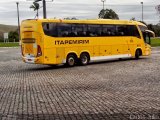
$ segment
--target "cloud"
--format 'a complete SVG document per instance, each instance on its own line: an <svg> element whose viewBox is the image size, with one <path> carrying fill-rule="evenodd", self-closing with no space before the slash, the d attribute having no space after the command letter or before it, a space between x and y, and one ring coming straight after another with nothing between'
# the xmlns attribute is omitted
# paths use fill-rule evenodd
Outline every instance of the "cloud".
<svg viewBox="0 0 160 120"><path fill-rule="evenodd" d="M99 11L102 9L102 4L100 0L54 0L54 2L48 2L47 5L47 14L48 18L55 18L53 17L59 18L72 17L76 17L79 19L97 19ZM113 9L118 15L119 15L120 19L126 19L128 20L135 16L136 20L141 20L141 3L140 5L141 0L136 0L132 1L126 0L107 0L105 4L105 8ZM16 25L17 23L17 17L16 0L7 0L3 1L0 1L0 24L12 24ZM148 23L150 23L157 24L159 20L158 14L156 12L155 7L159 0L143 0L144 4L144 21ZM28 2L25 0L19 0L20 18L21 20L28 19L33 19L35 16L35 12L28 7L32 4L32 2ZM41 17L42 19L43 15L42 9L40 9L40 19Z"/></svg>

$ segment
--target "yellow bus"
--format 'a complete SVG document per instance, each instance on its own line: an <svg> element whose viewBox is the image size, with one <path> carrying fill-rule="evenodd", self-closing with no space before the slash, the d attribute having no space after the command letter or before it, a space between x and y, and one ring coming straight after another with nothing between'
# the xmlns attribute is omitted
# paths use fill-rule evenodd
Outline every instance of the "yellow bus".
<svg viewBox="0 0 160 120"><path fill-rule="evenodd" d="M148 30L146 25L136 21L118 20L103 19L91 20L72 20L50 19L35 19L33 20L26 20L22 21L21 28L21 43L22 55L23 61L27 63L52 65L53 64L66 64L69 66L73 66L77 64L86 65L90 62L97 61L102 61L110 59L130 58L134 58L138 59L141 56L147 56L151 54L150 39L151 35L155 36L152 31Z"/></svg>

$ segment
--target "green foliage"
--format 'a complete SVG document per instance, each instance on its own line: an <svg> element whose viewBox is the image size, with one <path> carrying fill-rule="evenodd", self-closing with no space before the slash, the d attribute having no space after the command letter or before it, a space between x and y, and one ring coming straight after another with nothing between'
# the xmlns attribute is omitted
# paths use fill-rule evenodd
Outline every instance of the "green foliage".
<svg viewBox="0 0 160 120"><path fill-rule="evenodd" d="M115 13L116 12L111 9L102 9L99 14L99 18L108 19L119 19L119 16Z"/></svg>
<svg viewBox="0 0 160 120"><path fill-rule="evenodd" d="M66 20L79 20L75 17L73 17L71 18L67 17L63 19Z"/></svg>
<svg viewBox="0 0 160 120"><path fill-rule="evenodd" d="M3 42L4 41L3 38L0 37L0 42Z"/></svg>
<svg viewBox="0 0 160 120"><path fill-rule="evenodd" d="M151 46L153 47L160 46L160 38L155 38L151 39Z"/></svg>
<svg viewBox="0 0 160 120"><path fill-rule="evenodd" d="M129 20L136 21L136 19L137 18L133 17Z"/></svg>
<svg viewBox="0 0 160 120"><path fill-rule="evenodd" d="M158 25L148 24L148 29L153 31L153 33L154 31L156 36L160 36L160 26Z"/></svg>
<svg viewBox="0 0 160 120"><path fill-rule="evenodd" d="M17 26L10 25L6 25L0 24L0 41L2 41L3 43L4 38L3 37L4 33L9 33L11 31L16 31L18 29Z"/></svg>
<svg viewBox="0 0 160 120"><path fill-rule="evenodd" d="M147 26L147 23L143 21L137 21L140 22Z"/></svg>
<svg viewBox="0 0 160 120"><path fill-rule="evenodd" d="M39 3L35 2L32 3L34 4L30 6L30 8L37 12L36 15L37 19L39 16L39 11L40 7Z"/></svg>
<svg viewBox="0 0 160 120"><path fill-rule="evenodd" d="M35 2L32 3L34 4L29 7L35 11L39 10L40 8L40 7L39 3Z"/></svg>
<svg viewBox="0 0 160 120"><path fill-rule="evenodd" d="M0 47L18 47L19 45L19 43L18 42L14 43L6 43L0 42Z"/></svg>
<svg viewBox="0 0 160 120"><path fill-rule="evenodd" d="M9 33L9 42L18 42L19 40L18 32L16 31L12 31L10 32Z"/></svg>

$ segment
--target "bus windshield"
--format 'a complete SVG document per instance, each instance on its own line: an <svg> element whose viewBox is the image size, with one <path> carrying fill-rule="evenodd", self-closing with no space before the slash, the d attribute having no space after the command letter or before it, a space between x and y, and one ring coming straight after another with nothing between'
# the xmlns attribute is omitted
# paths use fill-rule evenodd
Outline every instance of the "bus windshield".
<svg viewBox="0 0 160 120"><path fill-rule="evenodd" d="M149 29L145 26L139 25L140 30L143 32Z"/></svg>

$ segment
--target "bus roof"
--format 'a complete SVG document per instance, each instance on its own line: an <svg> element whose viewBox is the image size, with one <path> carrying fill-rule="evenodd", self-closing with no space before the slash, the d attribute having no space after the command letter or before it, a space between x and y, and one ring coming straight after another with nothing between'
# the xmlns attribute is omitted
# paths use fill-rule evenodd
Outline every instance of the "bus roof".
<svg viewBox="0 0 160 120"><path fill-rule="evenodd" d="M90 24L116 24L131 25L139 25L146 26L146 25L142 23L137 21L134 21L130 20L132 21L126 20L120 20L106 19L101 19L87 20L70 20L56 19L27 19L29 20L24 20L24 23L26 21L30 21L45 22L49 22L64 23L75 23Z"/></svg>

